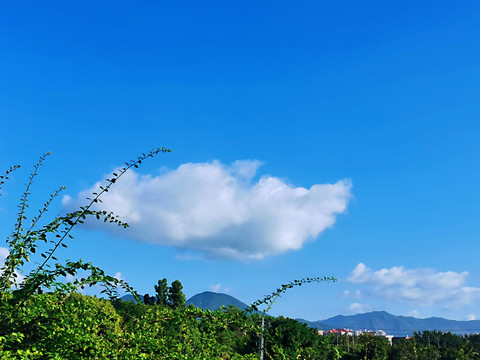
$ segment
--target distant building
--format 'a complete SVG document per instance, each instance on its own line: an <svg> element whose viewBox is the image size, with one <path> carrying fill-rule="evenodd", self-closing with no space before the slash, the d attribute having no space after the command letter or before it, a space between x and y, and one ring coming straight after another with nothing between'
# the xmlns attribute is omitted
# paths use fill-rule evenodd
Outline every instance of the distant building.
<svg viewBox="0 0 480 360"><path fill-rule="evenodd" d="M343 335L348 335L352 336L353 335L353 331L349 329L333 329L326 331L322 334L325 335L330 335L334 334Z"/></svg>
<svg viewBox="0 0 480 360"><path fill-rule="evenodd" d="M392 344L393 335L387 335L385 331L381 330L377 330L375 334L375 336L383 337L387 339L389 342L391 346Z"/></svg>
<svg viewBox="0 0 480 360"><path fill-rule="evenodd" d="M382 330L378 330L374 331L365 329L364 331L360 330L355 330L355 333L353 330L347 329L333 329L323 332L323 335L339 334L340 335L359 336L363 335L376 336L386 338L389 342L391 346L392 344L393 335L387 335L387 333L386 332ZM320 331L319 334L320 336Z"/></svg>

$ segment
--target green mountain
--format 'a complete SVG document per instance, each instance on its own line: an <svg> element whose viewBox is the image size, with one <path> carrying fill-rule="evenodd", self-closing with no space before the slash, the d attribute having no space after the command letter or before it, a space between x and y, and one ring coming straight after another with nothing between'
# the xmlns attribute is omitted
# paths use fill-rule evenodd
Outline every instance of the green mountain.
<svg viewBox="0 0 480 360"><path fill-rule="evenodd" d="M186 303L187 305L192 304L197 307L204 309L212 310L216 310L222 306L227 306L232 305L242 310L247 309L248 305L229 295L220 293L216 293L208 291L195 295L189 299L188 299Z"/></svg>
<svg viewBox="0 0 480 360"><path fill-rule="evenodd" d="M246 309L248 305L229 295L221 293L217 293L208 291L195 295L187 300L186 303L187 306L191 304L202 309L215 310L223 306L228 307L229 305L233 305L242 310ZM122 297L121 296L121 300L127 301L131 301L136 302L133 296L129 294ZM143 299L142 295L139 296Z"/></svg>
<svg viewBox="0 0 480 360"><path fill-rule="evenodd" d="M120 298L120 300L127 301L129 301L137 303L137 301L135 299L133 295L129 294L127 294ZM143 297L143 295L139 295L143 302L144 295Z"/></svg>

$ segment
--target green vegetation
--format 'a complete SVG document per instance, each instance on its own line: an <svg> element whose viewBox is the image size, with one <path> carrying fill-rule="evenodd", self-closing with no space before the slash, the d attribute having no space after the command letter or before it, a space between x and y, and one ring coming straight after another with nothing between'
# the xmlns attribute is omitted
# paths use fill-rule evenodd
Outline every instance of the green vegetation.
<svg viewBox="0 0 480 360"><path fill-rule="evenodd" d="M341 360L455 360L476 360L480 359L480 335L469 335L464 337L457 335L435 331L426 331L422 332L417 332L409 339L400 338L393 341L393 345L390 345L387 339L381 337L369 335L354 336L339 336L331 335L329 338L331 344L336 344L342 356Z"/></svg>
<svg viewBox="0 0 480 360"><path fill-rule="evenodd" d="M155 289L156 295L151 297L148 293L143 296L143 302L147 305L167 305L171 306L175 308L185 308L185 296L182 291L183 287L181 282L179 280L175 280L169 288L167 284L167 279L158 280L158 285L155 285Z"/></svg>
<svg viewBox="0 0 480 360"><path fill-rule="evenodd" d="M149 294L145 294L143 300L146 305L154 305L154 304L171 306L175 308L185 308L186 304L186 300L182 290L183 286L179 280L175 280L169 288L167 285L167 279L165 278L158 281L158 285L155 284L156 296L149 296Z"/></svg>
<svg viewBox="0 0 480 360"><path fill-rule="evenodd" d="M149 306L139 303L106 300L90 296L84 296L76 292L69 294L56 291L50 293L34 294L18 312L12 312L12 295L4 292L0 304L2 319L9 317L8 327L2 327L0 331L0 358L5 359L256 359L258 355L258 341L261 331L259 326L261 314L249 314L234 307L215 311L203 310L195 307L177 308L166 305L156 305ZM281 317L275 318L265 317L265 359L331 359L358 360L362 359L455 360L480 359L480 336L474 335L463 338L456 335L433 332L419 333L409 340L401 339L390 346L385 338L366 335L353 337L332 335L328 337L319 336L316 330L294 320Z"/></svg>

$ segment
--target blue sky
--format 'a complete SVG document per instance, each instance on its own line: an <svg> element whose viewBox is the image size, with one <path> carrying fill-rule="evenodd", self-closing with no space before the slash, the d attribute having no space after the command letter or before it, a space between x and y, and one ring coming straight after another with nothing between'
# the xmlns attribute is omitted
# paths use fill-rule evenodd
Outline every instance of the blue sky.
<svg viewBox="0 0 480 360"><path fill-rule="evenodd" d="M164 277L181 280L187 297L211 289L228 293L247 303L256 300L287 281L306 276L336 276L339 282L298 288L282 297L271 313L314 320L372 310L385 310L397 315L440 316L457 319L480 318L479 209L479 155L480 31L478 25L480 6L475 0L453 5L445 1L305 2L298 6L289 2L141 2L41 2L2 4L0 14L0 169L17 163L23 166L2 189L0 227L4 239L11 230L23 184L41 153L53 151L32 189L32 214L60 184L66 186L65 196L50 212L52 216L82 202L85 192L126 161L154 147L165 146L173 151L150 160L129 176L103 204L126 218L132 226L126 233L92 224L76 231L76 238L59 257L89 260L113 274L118 273L141 293L152 293L154 283Z"/></svg>

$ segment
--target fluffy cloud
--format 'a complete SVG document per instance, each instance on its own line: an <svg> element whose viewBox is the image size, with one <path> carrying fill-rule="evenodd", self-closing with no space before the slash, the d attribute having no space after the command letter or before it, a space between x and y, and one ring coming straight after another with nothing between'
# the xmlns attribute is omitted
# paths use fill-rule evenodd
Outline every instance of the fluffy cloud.
<svg viewBox="0 0 480 360"><path fill-rule="evenodd" d="M218 293L231 293L231 291L232 291L230 287L221 285L222 284L216 284L214 285L210 285L209 288L210 291Z"/></svg>
<svg viewBox="0 0 480 360"><path fill-rule="evenodd" d="M428 268L406 269L402 266L375 271L369 268L364 263L359 263L351 273L348 281L357 284L365 284L370 294L380 298L425 306L430 306L436 304L451 308L457 308L466 305L472 304L476 299L480 298L480 288L471 287L465 286L468 272L457 273L452 271L440 272Z"/></svg>
<svg viewBox="0 0 480 360"><path fill-rule="evenodd" d="M351 182L342 180L334 184L317 184L309 188L295 187L276 177L266 176L253 180L261 163L257 161L237 161L229 167L215 161L208 163L192 163L184 164L175 169L156 176L139 174L133 171L127 172L103 198L102 209L115 212L130 224L130 228L121 231L121 235L141 241L195 250L215 258L260 259L269 255L300 249L305 242L314 240L321 233L335 223L336 215L344 212L351 196ZM62 203L67 210L83 204L83 200L100 187L100 181L90 189L80 193L76 199L65 196ZM87 222L87 227L102 226L100 222ZM114 227L110 226L108 231L119 231Z"/></svg>
<svg viewBox="0 0 480 360"><path fill-rule="evenodd" d="M349 307L349 311L354 314L365 313L372 310L370 309L372 309L370 305L366 304L356 303L352 303Z"/></svg>

